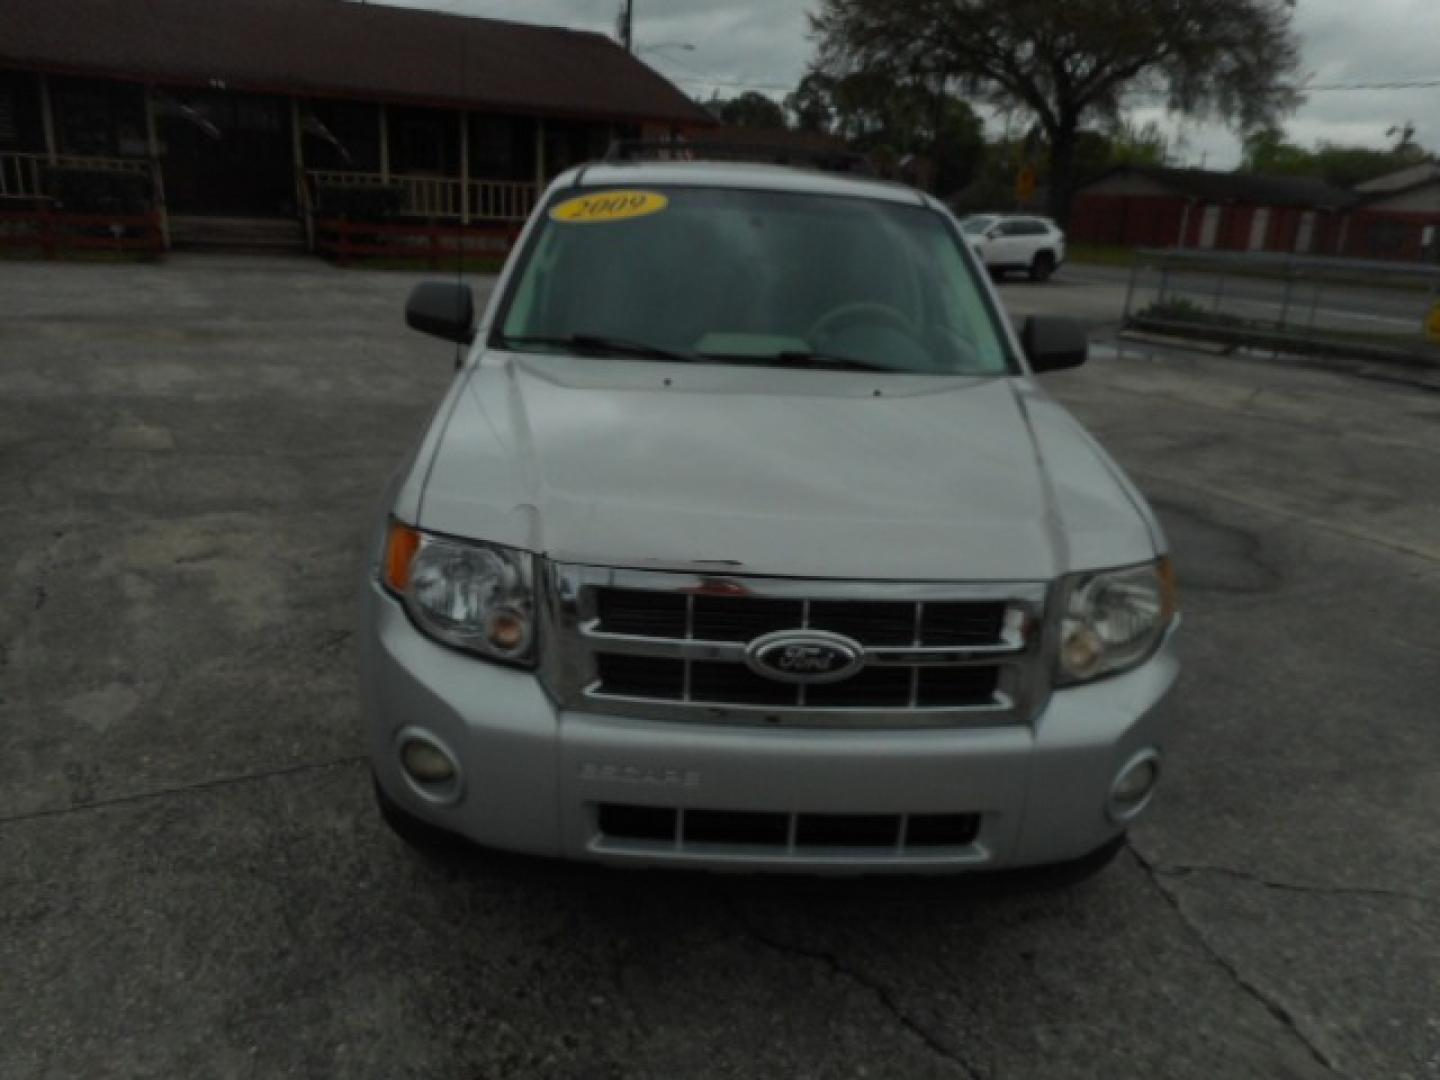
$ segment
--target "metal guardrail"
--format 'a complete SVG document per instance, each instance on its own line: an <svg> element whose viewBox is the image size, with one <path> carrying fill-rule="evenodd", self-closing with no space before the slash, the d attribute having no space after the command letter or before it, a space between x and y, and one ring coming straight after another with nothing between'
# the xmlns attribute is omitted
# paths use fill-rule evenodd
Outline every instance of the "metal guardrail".
<svg viewBox="0 0 1440 1080"><path fill-rule="evenodd" d="M1440 365L1440 265L1278 254L1146 249L1137 252L1127 291L1123 321L1126 330L1284 352L1317 353Z"/></svg>

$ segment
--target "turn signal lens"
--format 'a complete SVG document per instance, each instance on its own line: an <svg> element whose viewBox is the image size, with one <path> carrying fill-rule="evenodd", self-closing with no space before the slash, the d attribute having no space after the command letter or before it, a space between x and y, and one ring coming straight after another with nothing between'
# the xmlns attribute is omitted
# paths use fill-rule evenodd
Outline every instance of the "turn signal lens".
<svg viewBox="0 0 1440 1080"><path fill-rule="evenodd" d="M1169 556L1164 556L1157 562L1157 573L1160 581L1162 602L1162 621L1168 625L1178 612L1178 590L1174 565Z"/></svg>
<svg viewBox="0 0 1440 1080"><path fill-rule="evenodd" d="M1085 678L1094 674L1099 667L1104 655L1104 646L1093 630L1082 624L1067 627L1068 632L1063 640L1061 660L1063 669L1077 678Z"/></svg>
<svg viewBox="0 0 1440 1080"><path fill-rule="evenodd" d="M384 586L400 600L420 630L447 644L509 663L529 665L534 661L534 558L526 552L487 543L425 533L393 520L388 529L381 573Z"/></svg>
<svg viewBox="0 0 1440 1080"><path fill-rule="evenodd" d="M523 652L528 644L529 630L528 621L516 611L510 609L502 608L491 613L488 619L487 630L487 637L491 645L499 652L506 655L511 655Z"/></svg>
<svg viewBox="0 0 1440 1080"><path fill-rule="evenodd" d="M384 565L384 582L393 592L403 595L409 587L413 560L421 544L420 531L396 521L391 523L388 531Z"/></svg>

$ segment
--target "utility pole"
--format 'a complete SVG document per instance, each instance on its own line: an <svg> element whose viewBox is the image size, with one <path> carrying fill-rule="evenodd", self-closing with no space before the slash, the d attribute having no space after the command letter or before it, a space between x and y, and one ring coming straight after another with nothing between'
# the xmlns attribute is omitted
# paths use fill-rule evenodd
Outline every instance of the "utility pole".
<svg viewBox="0 0 1440 1080"><path fill-rule="evenodd" d="M620 41L627 52L633 52L633 0L622 0L622 6L619 17L618 26Z"/></svg>

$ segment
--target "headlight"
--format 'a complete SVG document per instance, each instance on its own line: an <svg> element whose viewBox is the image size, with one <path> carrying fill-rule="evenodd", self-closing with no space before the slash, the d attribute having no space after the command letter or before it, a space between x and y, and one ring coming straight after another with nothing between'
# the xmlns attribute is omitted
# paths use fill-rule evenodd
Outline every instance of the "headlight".
<svg viewBox="0 0 1440 1080"><path fill-rule="evenodd" d="M533 659L534 600L533 559L529 553L493 545L433 536L397 522L390 523L383 572L385 586L403 601L412 618L424 631L442 642L486 656L515 663L530 663Z"/></svg>
<svg viewBox="0 0 1440 1080"><path fill-rule="evenodd" d="M1082 682L1129 669L1146 660L1177 612L1173 569L1167 557L1152 563L1125 569L1075 575L1065 581L1056 682L1061 685Z"/></svg>

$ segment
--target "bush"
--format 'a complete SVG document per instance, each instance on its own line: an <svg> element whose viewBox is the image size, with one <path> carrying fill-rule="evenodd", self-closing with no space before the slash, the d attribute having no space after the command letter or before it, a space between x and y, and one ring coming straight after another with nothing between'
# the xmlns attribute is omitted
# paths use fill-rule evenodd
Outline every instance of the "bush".
<svg viewBox="0 0 1440 1080"><path fill-rule="evenodd" d="M398 186L370 187L347 187L323 186L316 190L316 211L323 216L359 221L378 221L393 218L399 215L403 202L403 189Z"/></svg>
<svg viewBox="0 0 1440 1080"><path fill-rule="evenodd" d="M59 209L75 213L138 215L152 210L152 186L148 175L66 167L47 167L44 171L44 189L56 202Z"/></svg>
<svg viewBox="0 0 1440 1080"><path fill-rule="evenodd" d="M1212 310L1186 297L1170 297L1157 301L1137 313L1138 318L1181 324L1185 323L1215 326L1238 327L1247 325L1247 320L1227 312Z"/></svg>

